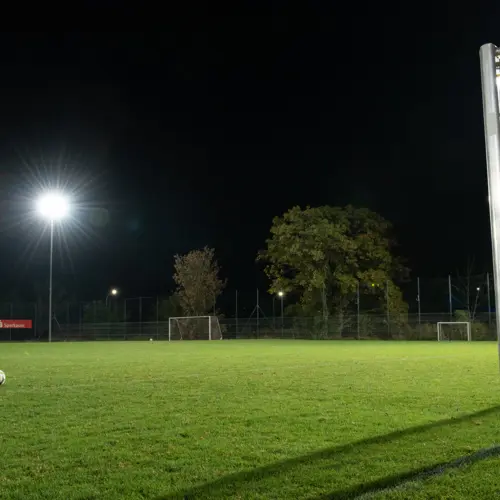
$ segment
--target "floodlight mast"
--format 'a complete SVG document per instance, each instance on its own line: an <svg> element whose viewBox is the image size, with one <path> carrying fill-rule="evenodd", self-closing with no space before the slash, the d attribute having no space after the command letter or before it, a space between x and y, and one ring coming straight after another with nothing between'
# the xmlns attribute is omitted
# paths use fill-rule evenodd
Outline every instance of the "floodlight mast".
<svg viewBox="0 0 500 500"><path fill-rule="evenodd" d="M500 116L499 99L500 77L500 49L492 44L486 44L481 47L480 53L483 111L484 127L487 162L487 171L489 198L493 265L497 339L500 361Z"/></svg>
<svg viewBox="0 0 500 500"><path fill-rule="evenodd" d="M53 246L54 224L54 220L52 217L50 220L50 249L49 253L50 257L49 256L50 261L49 268L49 325L48 338L49 344L52 340L52 307L53 285Z"/></svg>
<svg viewBox="0 0 500 500"><path fill-rule="evenodd" d="M56 192L52 192L46 194L39 199L37 205L37 209L41 216L49 220L50 226L50 239L49 262L49 313L48 336L48 341L52 342L52 310L53 268L53 250L54 228L54 222L63 218L68 214L69 206L67 199L63 194Z"/></svg>

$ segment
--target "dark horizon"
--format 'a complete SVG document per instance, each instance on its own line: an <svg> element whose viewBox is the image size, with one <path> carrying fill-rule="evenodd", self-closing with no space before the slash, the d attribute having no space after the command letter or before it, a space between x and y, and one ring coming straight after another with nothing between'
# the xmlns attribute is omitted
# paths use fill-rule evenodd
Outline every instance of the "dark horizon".
<svg viewBox="0 0 500 500"><path fill-rule="evenodd" d="M404 15L394 13L375 28L369 18L346 12L342 30L338 20L311 8L303 18L284 15L243 20L214 18L211 22L191 22L157 33L2 34L5 69L0 145L2 209L1 244L3 294L26 296L31 286L48 278L48 236L33 250L43 228L42 221L22 222L41 183L64 182L78 191L79 219L88 236L74 229L55 236L65 249L55 255L54 279L83 299L103 297L110 286L119 286L125 296L164 294L172 289L173 255L208 245L214 248L230 290L267 290L267 282L254 257L264 246L273 217L296 205L354 205L370 208L390 220L413 277L442 277L466 270L469 259L475 258L475 274L491 270L491 256L479 63L479 45L495 41L494 15L469 19L466 33L460 24L466 14L441 12L425 25L418 18L403 24ZM440 15L451 24L446 35L436 28ZM365 40L378 49L370 56Z"/></svg>

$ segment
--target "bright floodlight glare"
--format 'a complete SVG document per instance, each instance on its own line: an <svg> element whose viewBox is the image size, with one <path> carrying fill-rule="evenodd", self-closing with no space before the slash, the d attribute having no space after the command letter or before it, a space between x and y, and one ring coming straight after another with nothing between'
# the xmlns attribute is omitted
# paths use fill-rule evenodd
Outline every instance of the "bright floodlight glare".
<svg viewBox="0 0 500 500"><path fill-rule="evenodd" d="M67 198L63 195L54 191L53 193L48 193L44 195L38 200L37 207L39 213L44 217L52 221L57 220L64 218L67 214L69 210L69 204Z"/></svg>
<svg viewBox="0 0 500 500"><path fill-rule="evenodd" d="M283 297L284 296L284 292L283 291L279 291L278 294L279 297Z"/></svg>
<svg viewBox="0 0 500 500"><path fill-rule="evenodd" d="M118 294L118 290L114 288L111 290L111 295L116 295Z"/></svg>

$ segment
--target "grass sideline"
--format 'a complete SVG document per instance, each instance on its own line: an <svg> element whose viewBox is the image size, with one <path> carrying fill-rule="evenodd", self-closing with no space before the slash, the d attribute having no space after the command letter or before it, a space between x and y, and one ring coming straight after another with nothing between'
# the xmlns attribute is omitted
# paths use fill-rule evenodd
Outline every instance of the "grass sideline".
<svg viewBox="0 0 500 500"><path fill-rule="evenodd" d="M119 342L0 344L0 368L6 372L8 382L0 390L0 499L5 500L113 500L205 498L266 499L388 498L494 498L500 490L496 472L500 464L498 421L500 416L499 375L496 343L478 343L315 341L225 341L221 342Z"/></svg>

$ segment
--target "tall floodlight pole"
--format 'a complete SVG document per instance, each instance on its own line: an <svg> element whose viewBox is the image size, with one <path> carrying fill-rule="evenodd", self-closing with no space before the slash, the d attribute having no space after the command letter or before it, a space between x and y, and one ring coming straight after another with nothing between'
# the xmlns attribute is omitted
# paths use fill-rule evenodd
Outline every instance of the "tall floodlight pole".
<svg viewBox="0 0 500 500"><path fill-rule="evenodd" d="M52 342L52 324L53 315L52 311L53 279L53 250L54 228L55 222L62 219L67 215L69 208L68 200L64 195L58 192L49 192L39 198L37 202L37 209L41 216L49 220L50 228L50 239L49 262L49 304L48 341Z"/></svg>
<svg viewBox="0 0 500 500"><path fill-rule="evenodd" d="M50 220L50 240L49 263L49 308L48 306L49 311L48 340L50 344L52 337L52 312L53 278L53 246L54 224L54 220L52 217Z"/></svg>
<svg viewBox="0 0 500 500"><path fill-rule="evenodd" d="M500 133L500 115L499 100L500 78L500 51L494 44L486 44L481 47L480 54L484 128L487 163L487 171L489 198L491 238L492 244L493 271L495 298L495 311L498 347L500 356L500 243Z"/></svg>

